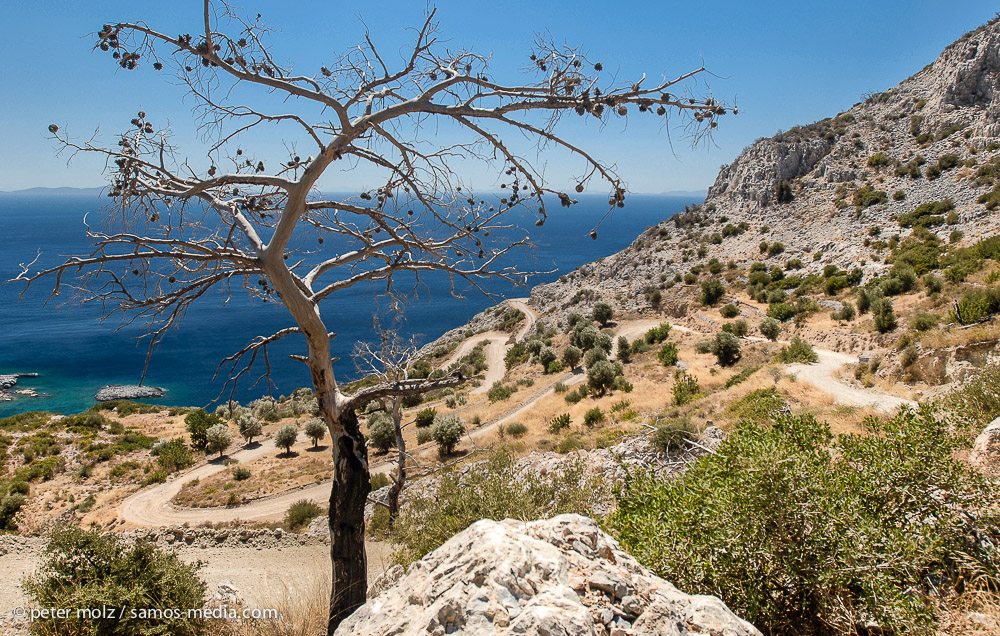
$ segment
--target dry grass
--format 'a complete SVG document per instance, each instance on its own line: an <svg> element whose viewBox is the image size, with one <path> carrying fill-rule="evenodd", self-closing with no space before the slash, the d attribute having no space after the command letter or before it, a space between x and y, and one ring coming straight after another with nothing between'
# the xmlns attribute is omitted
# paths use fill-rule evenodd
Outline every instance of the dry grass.
<svg viewBox="0 0 1000 636"><path fill-rule="evenodd" d="M278 611L278 618L247 619L238 621L219 620L210 627L210 633L226 636L318 636L326 633L329 607L330 582L326 578L301 590L290 590L286 585L279 589L271 589L268 597L263 599L257 604L258 608Z"/></svg>
<svg viewBox="0 0 1000 636"><path fill-rule="evenodd" d="M937 636L994 636L1000 632L1000 592L971 591L938 602L936 610L938 625Z"/></svg>
<svg viewBox="0 0 1000 636"><path fill-rule="evenodd" d="M197 507L212 507L226 505L232 493L242 503L297 487L324 481L332 477L332 468L329 454L321 449L314 453L299 447L298 454L290 457L267 456L241 465L251 471L250 478L239 481L234 480L231 469L227 469L206 478L185 484L172 500L175 505Z"/></svg>

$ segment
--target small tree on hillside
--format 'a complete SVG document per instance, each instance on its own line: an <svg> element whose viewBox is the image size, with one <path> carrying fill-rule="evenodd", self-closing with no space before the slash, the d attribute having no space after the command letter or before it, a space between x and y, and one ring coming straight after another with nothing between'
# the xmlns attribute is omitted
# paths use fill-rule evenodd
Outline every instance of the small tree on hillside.
<svg viewBox="0 0 1000 636"><path fill-rule="evenodd" d="M313 441L313 448L317 448L320 440L324 438L327 433L327 428L324 422L318 419L313 419L306 422L304 429L305 435Z"/></svg>
<svg viewBox="0 0 1000 636"><path fill-rule="evenodd" d="M253 438L261 435L263 430L263 424L259 418L248 411L239 415L237 419L237 425L241 436L246 440L247 444L253 444Z"/></svg>
<svg viewBox="0 0 1000 636"><path fill-rule="evenodd" d="M573 345L569 345L563 349L561 358L562 362L571 369L575 369L581 361L582 355L582 351L577 347Z"/></svg>
<svg viewBox="0 0 1000 636"><path fill-rule="evenodd" d="M600 323L602 327L606 327L613 317L614 315L614 310L611 305L605 302L599 302L593 307L592 319Z"/></svg>
<svg viewBox="0 0 1000 636"><path fill-rule="evenodd" d="M191 446L198 450L205 450L207 442L207 431L213 426L222 423L222 419L218 416L207 413L204 409L199 408L192 411L185 416L185 423L190 436Z"/></svg>
<svg viewBox="0 0 1000 636"><path fill-rule="evenodd" d="M772 341L776 341L781 331L781 327L779 322L772 318L766 318L760 323L759 328L762 335Z"/></svg>
<svg viewBox="0 0 1000 636"><path fill-rule="evenodd" d="M286 55L269 49L269 30L260 16L245 18L224 3L205 0L193 33L159 30L144 21L109 23L96 32L95 50L106 51L120 69L170 71L200 122L205 149L186 158L171 142L167 113L139 112L118 137L79 139L50 124L51 136L68 153L96 154L108 165L110 205L105 230L94 224L88 231L96 249L34 274L29 264L18 278L29 283L52 274L57 294L65 281L91 292L85 299L145 325L151 347L184 317L191 304L215 289L246 290L253 299L281 304L288 312L289 326L270 334L261 334L223 362L230 380L242 379L276 341L297 337L313 383L319 414L329 428L334 472L330 503L332 577L329 632L365 601L367 574L363 512L370 487L369 463L357 411L399 387L372 386L347 395L334 375L332 350L338 313L323 314L322 307L351 287L377 281L395 301L398 282L409 290L415 279L432 272L477 284L491 276L522 283L525 275L507 254L528 242L526 234L512 236L511 212L526 206L544 223L548 200L570 208L576 200L545 181L543 159L533 161L530 143L577 161L574 191L605 184L609 211L625 206L626 188L614 170L566 137L565 115L593 117L603 124L645 118L660 122L669 112L686 114L695 140L712 129L728 109L710 97L698 97L686 83L704 68L666 79L621 81L579 50L540 37L530 51L528 77L512 81L510 73L489 68L494 58L439 41L433 10L413 33L414 41L401 55L384 55L370 34L327 64L285 64ZM319 195L320 180L326 173L356 169L371 185L343 198ZM460 167L465 174L494 175L498 194L477 193L456 171ZM434 382L412 382L405 391L415 395L438 387ZM285 143L271 143L276 129Z"/></svg>
<svg viewBox="0 0 1000 636"><path fill-rule="evenodd" d="M223 455L225 450L232 444L233 438L228 428L225 424L220 423L210 427L206 433L206 450L213 453L218 451L220 459Z"/></svg>
<svg viewBox="0 0 1000 636"><path fill-rule="evenodd" d="M720 300L725 293L725 287L717 280L712 280L704 281L701 286L701 301L704 305L713 306Z"/></svg>
<svg viewBox="0 0 1000 636"><path fill-rule="evenodd" d="M275 445L279 448L283 448L286 454L290 454L292 446L295 444L298 434L298 430L294 425L288 424L278 429L274 436Z"/></svg>

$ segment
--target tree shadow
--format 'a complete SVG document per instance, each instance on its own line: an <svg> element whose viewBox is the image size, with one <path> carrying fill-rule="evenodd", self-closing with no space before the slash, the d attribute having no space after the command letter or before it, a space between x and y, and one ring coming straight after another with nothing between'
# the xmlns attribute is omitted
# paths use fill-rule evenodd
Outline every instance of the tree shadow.
<svg viewBox="0 0 1000 636"><path fill-rule="evenodd" d="M299 453L293 450L277 453L277 457L288 458L293 458L299 456Z"/></svg>
<svg viewBox="0 0 1000 636"><path fill-rule="evenodd" d="M313 453L322 451L327 449L328 447L325 445L317 445L319 446L310 447L306 448L306 452Z"/></svg>
<svg viewBox="0 0 1000 636"><path fill-rule="evenodd" d="M255 441L250 443L244 444L243 450L252 450L260 448L262 445L261 441Z"/></svg>

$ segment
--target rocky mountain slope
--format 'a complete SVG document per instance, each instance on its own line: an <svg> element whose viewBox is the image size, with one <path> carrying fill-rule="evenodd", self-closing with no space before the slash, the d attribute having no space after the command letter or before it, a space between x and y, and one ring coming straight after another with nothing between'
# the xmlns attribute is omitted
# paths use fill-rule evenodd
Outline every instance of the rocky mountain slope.
<svg viewBox="0 0 1000 636"><path fill-rule="evenodd" d="M743 268L758 260L770 267L801 259L803 272L820 272L830 264L847 270L861 266L867 279L888 269L886 259L893 245L918 229L903 217L925 203L947 202L947 224L934 230L965 245L997 233L999 219L989 208L1000 203L1000 190L991 190L1000 171L1000 21L994 20L950 45L933 63L892 89L871 96L837 116L756 141L720 173L703 204L647 230L626 249L531 291L532 304L544 311L557 312L569 302L582 312L599 299L613 300L620 309L648 309L655 290L659 290L668 313L682 288L671 284L678 277L714 259Z"/></svg>

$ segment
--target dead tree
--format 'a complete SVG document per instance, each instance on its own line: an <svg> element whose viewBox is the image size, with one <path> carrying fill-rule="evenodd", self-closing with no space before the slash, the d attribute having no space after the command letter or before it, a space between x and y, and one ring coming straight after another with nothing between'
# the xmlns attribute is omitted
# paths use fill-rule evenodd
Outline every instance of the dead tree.
<svg viewBox="0 0 1000 636"><path fill-rule="evenodd" d="M579 166L570 190L607 189L609 212L625 205L626 187L612 168L559 132L563 116L595 118L604 124L635 117L658 118L667 129L667 115L676 113L695 140L715 127L717 118L731 110L710 97L689 94L687 87L703 68L665 79L621 82L580 51L540 37L531 51L523 81L509 81L492 72L489 58L464 49L447 49L437 38L433 10L413 33L413 46L397 58L384 55L371 37L315 71L286 67L267 45L268 30L260 16L243 18L223 3L207 1L192 33L165 33L141 21L106 24L96 33L95 46L123 69L171 72L193 108L206 144L199 157L180 153L158 113L141 111L114 140L76 138L54 125L48 128L65 153L97 154L106 160L111 202L102 228L88 227L94 251L40 272L28 264L18 278L30 284L42 277L53 277L56 295L66 287L85 290L84 299L145 328L151 348L197 299L219 286L227 293L241 290L262 302L280 302L288 311L291 326L272 334L261 334L220 365L231 383L244 377L259 358L267 365L267 346L292 335L304 341L304 355L295 356L309 368L321 415L329 427L335 473L330 499L332 580L329 632L366 599L363 509L369 490L368 456L355 412L361 405L394 392L420 393L436 385L417 380L396 388L376 387L345 395L334 376L331 349L337 319L326 320L320 306L351 286L376 281L392 299L399 299L403 288L431 272L476 284L489 275L523 284L525 274L503 257L527 242L527 235L511 236L510 210L524 206L542 223L550 200L570 207L575 199L544 178L539 152L558 153ZM380 171L380 183L341 200L320 196L316 185L326 171L361 167ZM264 128L283 131L287 153L266 156L253 142L270 139ZM497 179L479 194L466 174L482 182L484 173ZM447 142L434 136L447 128Z"/></svg>

